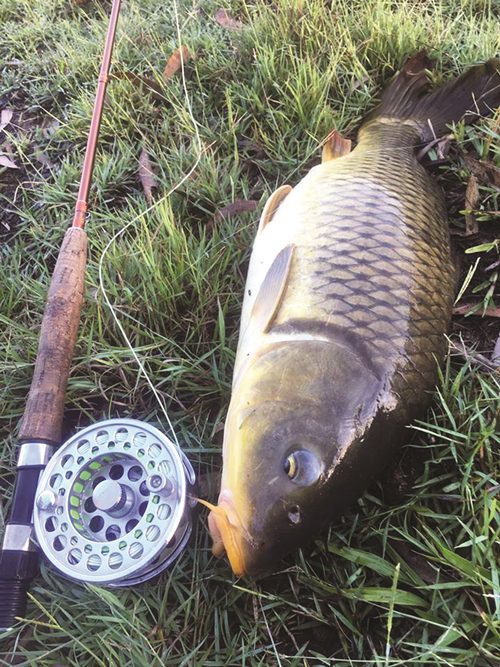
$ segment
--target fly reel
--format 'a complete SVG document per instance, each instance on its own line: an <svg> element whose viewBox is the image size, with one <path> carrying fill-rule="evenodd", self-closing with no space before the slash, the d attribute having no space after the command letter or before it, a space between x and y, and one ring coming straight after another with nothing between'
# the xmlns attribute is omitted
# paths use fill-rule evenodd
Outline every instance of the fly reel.
<svg viewBox="0 0 500 667"><path fill-rule="evenodd" d="M59 448L50 460L39 482L36 496L33 519L37 541L46 559L63 575L77 581L112 587L131 586L152 578L174 561L184 549L192 531L192 512L195 502L190 495L194 488L195 476L189 461L165 435L150 425L132 419L112 419L89 427L79 432Z"/></svg>

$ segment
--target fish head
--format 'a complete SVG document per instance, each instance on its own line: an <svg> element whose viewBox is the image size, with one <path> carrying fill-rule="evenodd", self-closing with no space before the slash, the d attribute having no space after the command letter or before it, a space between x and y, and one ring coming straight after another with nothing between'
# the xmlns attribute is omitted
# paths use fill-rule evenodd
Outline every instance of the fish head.
<svg viewBox="0 0 500 667"><path fill-rule="evenodd" d="M214 553L219 556L226 552L233 570L238 575L253 575L273 569L283 556L310 540L332 513L329 486L342 458L342 453L356 438L361 439L373 411L374 396L379 387L378 381L349 350L323 342L309 341L269 346L253 360L235 384L225 426L221 490L217 507L210 513L209 524L214 542Z"/></svg>

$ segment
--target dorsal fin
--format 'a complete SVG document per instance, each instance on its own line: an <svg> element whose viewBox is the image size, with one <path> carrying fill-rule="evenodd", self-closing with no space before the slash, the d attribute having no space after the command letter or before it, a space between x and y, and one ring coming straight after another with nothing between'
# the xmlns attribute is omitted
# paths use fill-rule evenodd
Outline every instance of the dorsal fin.
<svg viewBox="0 0 500 667"><path fill-rule="evenodd" d="M340 133L335 130L333 130L328 136L323 146L322 157L322 162L324 162L342 157L351 151L351 140L344 139Z"/></svg>
<svg viewBox="0 0 500 667"><path fill-rule="evenodd" d="M258 234L262 231L265 226L269 223L283 200L293 188L289 185L283 185L273 192L268 199L263 210L258 229Z"/></svg>
<svg viewBox="0 0 500 667"><path fill-rule="evenodd" d="M250 319L252 326L256 328L258 332L265 333L269 328L281 303L289 274L293 253L295 246L292 244L285 247L277 254L270 267L261 285L254 303Z"/></svg>

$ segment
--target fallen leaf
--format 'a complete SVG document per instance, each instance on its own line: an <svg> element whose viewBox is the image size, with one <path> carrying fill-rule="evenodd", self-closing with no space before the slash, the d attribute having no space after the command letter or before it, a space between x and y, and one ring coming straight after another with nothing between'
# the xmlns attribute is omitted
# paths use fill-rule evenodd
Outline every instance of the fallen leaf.
<svg viewBox="0 0 500 667"><path fill-rule="evenodd" d="M238 199L225 206L217 211L214 216L214 220L220 220L225 219L231 216L255 210L259 201L253 200Z"/></svg>
<svg viewBox="0 0 500 667"><path fill-rule="evenodd" d="M477 160L469 154L465 154L465 161L471 173L477 177L478 181L483 183L492 184L496 187L500 187L500 168L495 165L491 162L487 160Z"/></svg>
<svg viewBox="0 0 500 667"><path fill-rule="evenodd" d="M466 236L474 235L478 233L479 229L478 223L473 213L478 203L480 197L477 178L471 173L467 186L465 196L465 216Z"/></svg>
<svg viewBox="0 0 500 667"><path fill-rule="evenodd" d="M227 29L234 30L240 30L244 28L244 24L240 21L235 19L225 10L221 8L217 11L215 15L215 19L219 25Z"/></svg>
<svg viewBox="0 0 500 667"><path fill-rule="evenodd" d="M500 318L500 307L489 307L485 309L481 308L472 312L471 309L475 307L478 304L469 303L453 307L453 314L460 315L469 315L484 316L491 317Z"/></svg>
<svg viewBox="0 0 500 667"><path fill-rule="evenodd" d="M9 124L12 118L13 114L13 110L11 109L3 109L1 113L0 120L0 132Z"/></svg>
<svg viewBox="0 0 500 667"><path fill-rule="evenodd" d="M148 204L151 204L153 199L152 194L153 188L157 188L158 184L154 173L152 164L149 156L145 149L143 148L140 155L138 173L143 188L144 194Z"/></svg>
<svg viewBox="0 0 500 667"><path fill-rule="evenodd" d="M117 79L123 80L125 79L139 88L146 88L156 100L165 100L165 96L160 85L154 80L144 76L135 74L131 72L127 72L114 72L111 76Z"/></svg>
<svg viewBox="0 0 500 667"><path fill-rule="evenodd" d="M18 169L19 167L11 160L5 155L1 154L3 155L0 155L0 166L2 166L14 169Z"/></svg>
<svg viewBox="0 0 500 667"><path fill-rule="evenodd" d="M184 66L188 62L191 57L188 47L186 45L182 45L180 48L174 51L168 60L163 73L163 79L166 80L170 79L181 67L184 62Z"/></svg>

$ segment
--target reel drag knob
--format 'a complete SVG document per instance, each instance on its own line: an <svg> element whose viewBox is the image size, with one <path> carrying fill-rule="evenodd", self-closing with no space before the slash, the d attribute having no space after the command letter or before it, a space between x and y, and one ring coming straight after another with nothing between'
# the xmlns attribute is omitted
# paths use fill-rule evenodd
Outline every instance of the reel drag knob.
<svg viewBox="0 0 500 667"><path fill-rule="evenodd" d="M130 586L156 576L180 555L192 531L192 504L187 495L193 491L195 480L194 472L188 460L166 436L150 425L130 419L113 419L88 427L71 438L54 454L40 479L34 510L34 525L38 543L46 559L62 574L74 580L106 586Z"/></svg>

